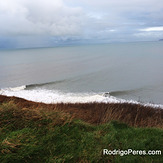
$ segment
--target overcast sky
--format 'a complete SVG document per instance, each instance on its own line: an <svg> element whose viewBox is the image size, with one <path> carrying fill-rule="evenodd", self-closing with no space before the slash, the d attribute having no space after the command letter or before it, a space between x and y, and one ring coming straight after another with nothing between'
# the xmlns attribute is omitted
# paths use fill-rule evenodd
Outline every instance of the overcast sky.
<svg viewBox="0 0 163 163"><path fill-rule="evenodd" d="M4 46L5 42L14 46L22 46L26 45L31 46L47 46L67 42L74 43L100 41L98 42L137 41L146 41L157 40L163 38L163 0L0 0L0 46Z"/></svg>

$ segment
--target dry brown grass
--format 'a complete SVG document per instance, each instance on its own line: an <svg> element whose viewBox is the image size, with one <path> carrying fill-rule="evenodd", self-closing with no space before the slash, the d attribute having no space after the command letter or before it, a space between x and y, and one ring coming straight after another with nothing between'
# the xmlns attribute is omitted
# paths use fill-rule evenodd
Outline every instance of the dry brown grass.
<svg viewBox="0 0 163 163"><path fill-rule="evenodd" d="M20 98L14 97L8 97L0 95L0 103L9 102L9 101L13 101L16 106L20 109L21 109L21 115L19 116L25 116L28 118L32 118L36 119L42 117L42 115L40 117L40 113L42 114L42 113L46 114L47 117L49 113L50 115L49 117L54 117L54 125L62 122L62 120L65 122L71 122L71 120L75 118L84 120L86 122L93 124L99 124L109 122L113 120L117 120L121 122L123 122L131 126L140 127L156 127L163 128L163 109L149 107L141 105L135 104L127 104L129 103L117 104L94 103L76 104L62 104L64 103L58 104L47 104L28 101ZM60 117L56 122L56 113L59 112ZM53 114L54 114L54 116L50 116ZM55 115L54 113L55 110Z"/></svg>

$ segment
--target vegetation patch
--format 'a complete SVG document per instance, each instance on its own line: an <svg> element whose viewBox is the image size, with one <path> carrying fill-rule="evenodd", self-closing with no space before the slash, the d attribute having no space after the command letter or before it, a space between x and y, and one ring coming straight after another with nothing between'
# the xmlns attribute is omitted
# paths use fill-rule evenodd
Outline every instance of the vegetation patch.
<svg viewBox="0 0 163 163"><path fill-rule="evenodd" d="M19 163L26 162L33 163L40 162L38 163L82 162L112 162L119 163L123 162L128 163L137 162L144 163L163 162L163 158L162 155L126 155L122 156L118 155L103 155L103 149L114 150L114 149L121 150L133 149L134 150L161 150L163 153L163 130L160 128L142 128L132 127L122 122L114 121L97 125L88 123L78 119L70 114L57 109L53 110L46 109L43 106L34 108L21 107L16 103L12 101L7 102L1 102L0 107L0 163Z"/></svg>

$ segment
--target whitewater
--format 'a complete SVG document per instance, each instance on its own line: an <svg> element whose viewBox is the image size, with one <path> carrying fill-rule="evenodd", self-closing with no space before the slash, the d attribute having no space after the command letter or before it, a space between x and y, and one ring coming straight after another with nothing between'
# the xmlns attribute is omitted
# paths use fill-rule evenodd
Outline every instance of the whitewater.
<svg viewBox="0 0 163 163"><path fill-rule="evenodd" d="M1 95L12 96L13 96L36 102L42 102L48 104L67 103L95 103L93 102L100 103L122 103L135 104L139 104L145 106L149 106L155 108L162 108L163 110L163 105L159 104L143 103L137 101L131 100L126 100L118 98L115 97L110 95L109 92L101 92L97 94L95 93L68 93L62 92L58 90L45 90L41 89L33 90L26 90L27 85L26 87L25 85L23 86L11 88L1 89L0 92Z"/></svg>

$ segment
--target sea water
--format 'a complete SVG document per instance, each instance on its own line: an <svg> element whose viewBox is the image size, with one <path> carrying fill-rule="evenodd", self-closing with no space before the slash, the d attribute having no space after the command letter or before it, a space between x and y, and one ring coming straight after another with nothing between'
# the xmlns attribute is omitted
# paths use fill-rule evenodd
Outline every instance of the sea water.
<svg viewBox="0 0 163 163"><path fill-rule="evenodd" d="M40 48L32 49L0 50L0 94L25 98L30 100L49 103L68 102L107 102L140 102L144 104L163 104L163 42L147 42L125 43L118 43L94 45L68 46L68 47Z"/></svg>

